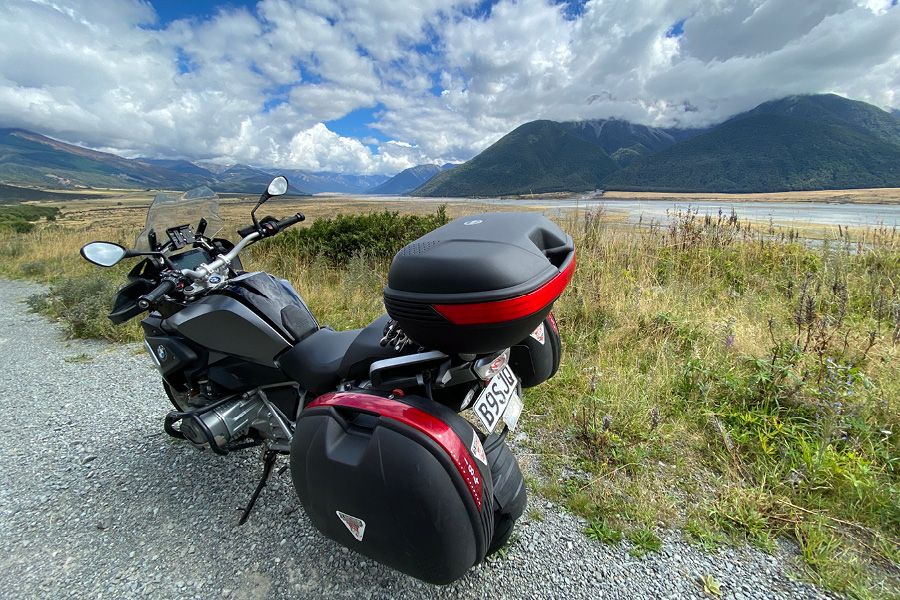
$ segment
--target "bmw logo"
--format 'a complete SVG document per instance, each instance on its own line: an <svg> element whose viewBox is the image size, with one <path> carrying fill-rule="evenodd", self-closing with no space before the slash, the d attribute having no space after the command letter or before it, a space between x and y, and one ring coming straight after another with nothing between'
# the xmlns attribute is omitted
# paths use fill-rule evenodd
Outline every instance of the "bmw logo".
<svg viewBox="0 0 900 600"><path fill-rule="evenodd" d="M217 275L212 275L214 276L209 277L209 283L215 285L221 282L221 277Z"/></svg>
<svg viewBox="0 0 900 600"><path fill-rule="evenodd" d="M156 354L160 361L165 361L168 355L168 351L164 345L159 345L156 350Z"/></svg>

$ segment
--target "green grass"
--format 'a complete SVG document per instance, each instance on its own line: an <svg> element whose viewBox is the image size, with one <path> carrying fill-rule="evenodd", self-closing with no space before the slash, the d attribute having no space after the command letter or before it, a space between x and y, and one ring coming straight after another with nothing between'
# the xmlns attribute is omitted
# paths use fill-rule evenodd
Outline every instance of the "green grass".
<svg viewBox="0 0 900 600"><path fill-rule="evenodd" d="M663 528L681 528L690 541L711 550L726 544L748 544L772 552L779 537L790 539L799 548L798 575L833 590L859 597L898 596L900 502L900 235L893 229L873 229L811 247L798 242L794 232L765 237L728 215L707 218L684 212L669 226L642 230L610 224L594 213L563 223L576 239L580 260L575 279L554 308L563 338L564 354L561 369L553 381L525 392L524 428L540 466L528 486L588 519L585 535L610 544L628 538L635 553L653 552ZM77 256L78 245L97 236L127 242L130 229L102 232L66 229L64 223L50 223L27 233L0 237L0 275L53 281L53 291L40 302L43 311L63 319L72 335L135 340L137 327L114 329L104 319L114 288L123 281L124 269L93 269ZM322 321L338 328L361 327L383 311L381 299L390 248L375 256L358 252L350 241L333 257L315 257L303 245L345 238L337 219L320 233L257 246L246 257L245 266L287 276ZM395 217L369 217L370 222L383 225Z"/></svg>
<svg viewBox="0 0 900 600"><path fill-rule="evenodd" d="M638 557L642 557L648 554L657 552L661 549L662 543L659 537L649 527L644 526L631 529L626 536L633 546L628 552L633 556Z"/></svg>
<svg viewBox="0 0 900 600"><path fill-rule="evenodd" d="M622 541L623 535L621 530L610 526L604 519L595 519L590 522L585 529L585 535L590 538L608 544L615 545Z"/></svg>

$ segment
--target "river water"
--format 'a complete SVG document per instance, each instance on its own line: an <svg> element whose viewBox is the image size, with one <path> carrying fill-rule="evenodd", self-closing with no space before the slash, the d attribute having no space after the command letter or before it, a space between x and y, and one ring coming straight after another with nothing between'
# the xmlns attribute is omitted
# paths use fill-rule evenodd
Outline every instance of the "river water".
<svg viewBox="0 0 900 600"><path fill-rule="evenodd" d="M900 227L900 205L820 202L780 202L697 200L692 201L595 199L502 199L378 197L385 200L441 204L446 203L470 203L477 206L523 206L544 207L550 213L565 212L576 208L584 210L602 209L611 213L625 213L630 222L647 221L667 222L672 213L691 209L703 214L716 215L720 210L729 215L733 210L741 220L761 221L792 225L875 226Z"/></svg>

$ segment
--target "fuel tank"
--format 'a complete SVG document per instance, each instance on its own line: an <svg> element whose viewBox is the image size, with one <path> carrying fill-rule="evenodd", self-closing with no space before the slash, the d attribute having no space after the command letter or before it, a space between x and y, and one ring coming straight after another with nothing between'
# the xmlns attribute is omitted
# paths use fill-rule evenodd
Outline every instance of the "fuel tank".
<svg viewBox="0 0 900 600"><path fill-rule="evenodd" d="M318 325L305 303L288 282L264 272L249 272L230 279L225 285L191 304L166 320L165 325L176 330L183 336L209 350L244 359L257 364L274 367L274 357L317 330Z"/></svg>
<svg viewBox="0 0 900 600"><path fill-rule="evenodd" d="M245 304L235 298L222 294L212 294L198 300L167 319L166 325L174 328L186 338L210 350L242 358L261 365L274 366L274 359L279 354L291 346L286 337Z"/></svg>

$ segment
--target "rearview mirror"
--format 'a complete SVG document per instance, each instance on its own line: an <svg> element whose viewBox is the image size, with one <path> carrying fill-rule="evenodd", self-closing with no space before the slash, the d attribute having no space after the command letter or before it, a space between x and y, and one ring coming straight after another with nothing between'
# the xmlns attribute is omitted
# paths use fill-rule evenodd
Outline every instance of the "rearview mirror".
<svg viewBox="0 0 900 600"><path fill-rule="evenodd" d="M285 176L279 176L274 178L268 186L267 191L267 195L271 197L283 195L288 191L288 182Z"/></svg>
<svg viewBox="0 0 900 600"><path fill-rule="evenodd" d="M87 244L81 248L80 253L86 260L94 264L104 267L109 267L113 266L126 256L127 250L123 247L115 243L99 241L95 241Z"/></svg>
<svg viewBox="0 0 900 600"><path fill-rule="evenodd" d="M289 186L287 178L283 176L277 176L269 184L266 191L261 195L259 200L251 212L251 216L254 226L258 228L259 225L255 215L258 208L271 197L283 195L287 192Z"/></svg>

